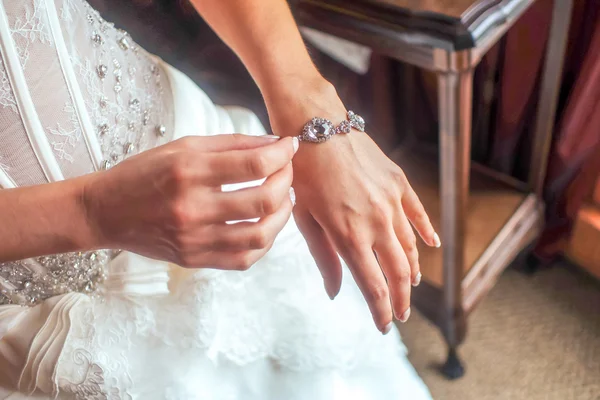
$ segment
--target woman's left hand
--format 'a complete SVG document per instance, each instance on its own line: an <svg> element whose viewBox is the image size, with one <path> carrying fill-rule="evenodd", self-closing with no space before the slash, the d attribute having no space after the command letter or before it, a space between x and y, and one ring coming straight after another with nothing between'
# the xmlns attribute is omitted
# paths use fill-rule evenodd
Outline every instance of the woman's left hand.
<svg viewBox="0 0 600 400"><path fill-rule="evenodd" d="M368 304L378 329L384 333L390 331L393 315L402 322L409 318L411 284L417 285L421 277L415 236L410 223L429 246L440 246L439 239L417 195L412 188L401 168L389 159L366 133L354 130L349 134L334 135L328 142L317 144L302 142L294 160L294 186L297 200L294 217L323 276L326 290L332 299L340 290L342 271L337 252L349 267ZM281 135L298 134L305 123L316 116L330 119L336 125L344 119L346 110L332 87L326 87L313 96L304 96L300 106L291 98L282 105L267 101L274 133Z"/></svg>

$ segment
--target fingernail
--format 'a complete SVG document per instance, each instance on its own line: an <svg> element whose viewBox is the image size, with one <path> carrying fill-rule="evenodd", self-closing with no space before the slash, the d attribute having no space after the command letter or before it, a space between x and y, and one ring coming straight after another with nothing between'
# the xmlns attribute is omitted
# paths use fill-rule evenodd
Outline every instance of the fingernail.
<svg viewBox="0 0 600 400"><path fill-rule="evenodd" d="M436 248L440 248L441 247L441 243L439 235L436 233L435 232L433 237L434 245Z"/></svg>
<svg viewBox="0 0 600 400"><path fill-rule="evenodd" d="M269 139L275 140L279 140L281 137L273 135L268 135L268 134L266 135L262 135L265 137Z"/></svg>
<svg viewBox="0 0 600 400"><path fill-rule="evenodd" d="M328 296L331 300L334 300L337 294L335 290L329 286L331 285L330 280L324 279L324 284L325 290Z"/></svg>
<svg viewBox="0 0 600 400"><path fill-rule="evenodd" d="M418 272L418 273L415 277L412 283L412 286L416 287L420 284L422 277L422 276L421 272Z"/></svg>
<svg viewBox="0 0 600 400"><path fill-rule="evenodd" d="M387 335L391 330L393 326L393 322L389 322L384 328L382 332L383 335Z"/></svg>
<svg viewBox="0 0 600 400"><path fill-rule="evenodd" d="M289 192L290 199L293 205L294 207L296 203L296 198L295 191L293 187L290 187Z"/></svg>
<svg viewBox="0 0 600 400"><path fill-rule="evenodd" d="M410 306L402 315L399 320L400 320L400 322L404 323L409 319L411 311L411 310Z"/></svg>
<svg viewBox="0 0 600 400"><path fill-rule="evenodd" d="M293 145L294 153L296 153L299 147L299 141L298 137L293 137Z"/></svg>

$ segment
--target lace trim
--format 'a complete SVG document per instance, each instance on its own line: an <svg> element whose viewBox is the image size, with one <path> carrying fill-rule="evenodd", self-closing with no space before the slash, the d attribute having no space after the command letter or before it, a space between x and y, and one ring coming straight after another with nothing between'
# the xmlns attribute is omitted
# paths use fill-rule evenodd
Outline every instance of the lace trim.
<svg viewBox="0 0 600 400"><path fill-rule="evenodd" d="M65 347L58 361L57 370L58 381L55 395L71 395L74 400L130 400L131 396L122 394L118 387L119 382L114 379L107 379L106 370L115 371L115 360L100 359L96 343L97 337L95 327L99 324L94 311L94 305L87 302L82 307L73 311L71 317L73 322L65 343Z"/></svg>
<svg viewBox="0 0 600 400"><path fill-rule="evenodd" d="M11 87L10 82L6 73L5 66L1 56L0 58L0 105L11 110L15 113L18 114L17 106L15 98Z"/></svg>
<svg viewBox="0 0 600 400"><path fill-rule="evenodd" d="M121 396L119 391L115 386L106 390L105 374L103 368L91 361L92 358L90 353L83 349L77 349L73 355L73 363L86 371L84 377L80 382L76 383L71 382L65 379L59 384L60 392L66 394L71 394L75 400L120 400L131 399L131 395Z"/></svg>
<svg viewBox="0 0 600 400"><path fill-rule="evenodd" d="M74 0L64 0L63 5L60 9L60 16L61 20L67 23L71 23L75 21L74 20L73 14L76 10L76 6L75 5Z"/></svg>
<svg viewBox="0 0 600 400"><path fill-rule="evenodd" d="M26 69L30 55L29 50L31 45L38 41L43 44L53 45L53 41L48 26L44 23L43 18L45 11L45 4L43 0L34 0L29 4L24 4L24 12L23 17L17 17L11 29L10 29L14 39L21 38L25 46L16 46L23 70Z"/></svg>
<svg viewBox="0 0 600 400"><path fill-rule="evenodd" d="M65 160L72 163L75 161L71 154L72 150L76 148L82 137L82 130L78 120L77 114L73 104L69 101L64 106L63 111L68 114L70 126L66 129L62 127L59 123L56 124L56 128L47 128L48 130L55 139L51 141L51 145L55 151L56 156L61 160Z"/></svg>

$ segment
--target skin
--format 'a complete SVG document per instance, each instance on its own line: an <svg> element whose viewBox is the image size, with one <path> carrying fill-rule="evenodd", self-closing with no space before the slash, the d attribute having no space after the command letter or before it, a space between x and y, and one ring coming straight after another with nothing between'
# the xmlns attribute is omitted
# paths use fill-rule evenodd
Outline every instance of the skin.
<svg viewBox="0 0 600 400"><path fill-rule="evenodd" d="M290 217L292 208L289 192L292 179L291 160L296 150L292 138L279 139L241 135L220 135L207 137L187 137L139 154L108 170L60 182L0 191L0 261L10 261L46 254L109 248L123 249L157 259L173 262L185 267L205 267L246 270L270 249L276 236ZM233 192L221 192L221 185L256 180L266 178L263 185ZM225 221L261 218L257 223L243 222L230 225Z"/></svg>
<svg viewBox="0 0 600 400"><path fill-rule="evenodd" d="M439 247L440 241L420 201L400 168L386 157L366 133L353 131L348 135L337 135L327 142L319 144L303 143L294 159L294 186L297 196L294 217L309 246L323 276L327 293L333 298L340 290L342 271L337 254L347 263L369 306L376 326L385 334L390 330L393 317L405 322L410 314L411 283L419 284L420 270L413 226L427 245ZM223 40L235 51L255 80L265 99L273 132L282 137L298 134L306 122L315 116L330 119L335 125L345 119L346 110L332 85L323 78L311 61L287 4L284 0L192 0L192 4Z"/></svg>
<svg viewBox="0 0 600 400"><path fill-rule="evenodd" d="M332 299L340 291L342 271L338 253L348 265L368 304L377 328L384 333L389 332L394 315L403 322L409 317L411 283L418 284L420 276L414 227L428 245L439 246L439 240L420 202L401 169L390 160L365 133L354 131L347 135L338 135L323 144L302 143L295 156L292 136L297 135L307 121L316 116L330 119L335 124L344 120L346 110L332 85L322 77L310 59L286 2L282 0L191 0L197 10L229 46L236 52L259 86L268 109L273 132L282 140L236 135L188 138L171 143L133 157L112 169L57 183L0 191L0 262L47 254L105 248L118 248L196 268L207 266L231 269L247 269L267 251L293 210L288 194L292 179L297 199L294 216L324 278L325 289ZM263 186L232 193L221 193L220 184L249 181L267 177ZM260 222L229 225L225 221L260 217Z"/></svg>

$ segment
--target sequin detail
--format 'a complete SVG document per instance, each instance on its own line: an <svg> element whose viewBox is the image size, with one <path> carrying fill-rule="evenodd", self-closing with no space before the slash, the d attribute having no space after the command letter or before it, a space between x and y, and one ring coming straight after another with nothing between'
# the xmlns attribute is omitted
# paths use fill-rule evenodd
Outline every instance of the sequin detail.
<svg viewBox="0 0 600 400"><path fill-rule="evenodd" d="M34 305L43 300L50 297L70 292L94 293L105 278L105 271L104 267L118 252L105 250L101 251L70 253L41 257L15 262L0 263L0 304Z"/></svg>

